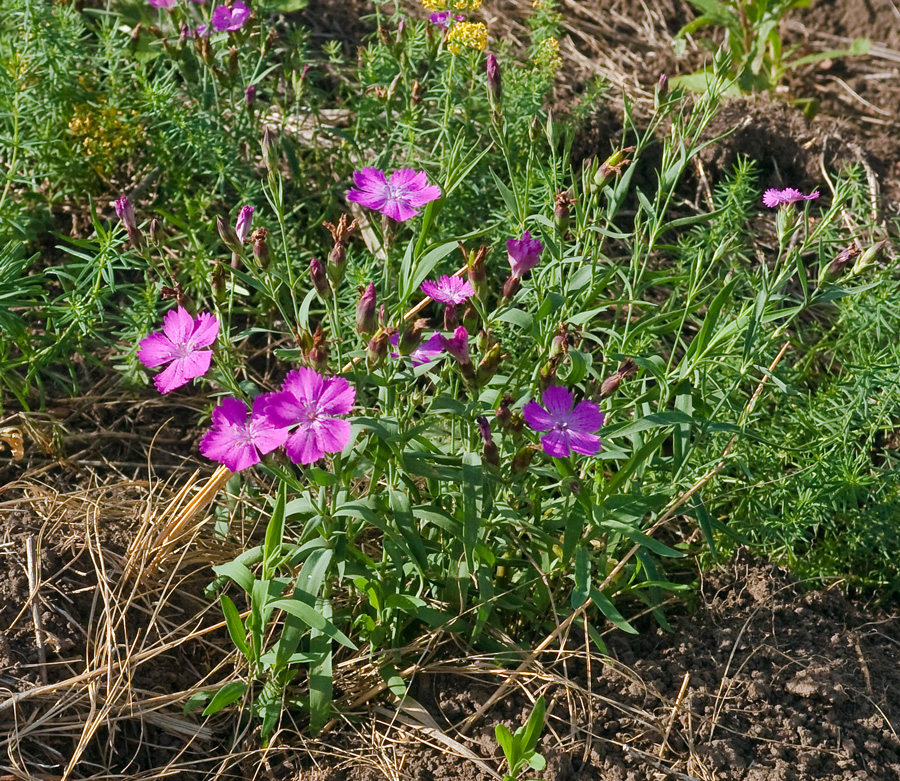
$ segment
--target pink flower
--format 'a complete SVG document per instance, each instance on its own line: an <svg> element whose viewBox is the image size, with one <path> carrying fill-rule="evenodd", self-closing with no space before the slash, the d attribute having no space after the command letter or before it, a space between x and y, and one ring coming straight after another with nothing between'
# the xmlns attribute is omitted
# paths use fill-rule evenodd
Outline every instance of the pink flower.
<svg viewBox="0 0 900 781"><path fill-rule="evenodd" d="M178 0L148 0L150 6L155 8L168 9L173 8L176 4Z"/></svg>
<svg viewBox="0 0 900 781"><path fill-rule="evenodd" d="M445 275L435 282L428 280L422 283L421 288L424 293L434 300L443 303L457 305L463 303L475 293L474 289L469 282L455 276Z"/></svg>
<svg viewBox="0 0 900 781"><path fill-rule="evenodd" d="M354 182L356 189L350 189L346 195L347 199L379 212L396 221L403 222L418 214L418 209L428 203L441 197L441 189L435 185L428 185L426 173L422 171L417 172L410 168L399 169L392 174L389 184L383 171L372 167L366 167L354 173Z"/></svg>
<svg viewBox="0 0 900 781"><path fill-rule="evenodd" d="M287 454L294 462L305 465L313 463L328 453L339 452L346 446L350 438L350 422L335 416L349 414L355 401L355 389L344 379L339 377L323 378L311 368L304 367L288 373L283 386L283 390L267 396L261 412L273 425L288 429L296 427L288 437L285 445Z"/></svg>
<svg viewBox="0 0 900 781"><path fill-rule="evenodd" d="M241 244L244 244L248 235L249 235L254 211L254 207L246 204L240 211L239 215L236 222L235 229L238 238Z"/></svg>
<svg viewBox="0 0 900 781"><path fill-rule="evenodd" d="M597 404L589 401L582 401L573 409L573 396L569 390L560 386L550 386L544 393L542 399L546 410L534 401L527 403L522 410L527 423L535 431L550 431L541 438L542 447L547 454L554 457L566 457L573 451L588 456L596 454L601 448L601 438L592 433L603 425L604 417Z"/></svg>
<svg viewBox="0 0 900 781"><path fill-rule="evenodd" d="M281 446L287 438L289 430L274 425L261 411L266 401L266 396L257 396L253 402L253 410L248 420L247 408L244 402L234 397L224 398L212 413L212 426L200 442L200 451L205 457L222 463L232 472L240 471L259 462L262 456Z"/></svg>
<svg viewBox="0 0 900 781"><path fill-rule="evenodd" d="M192 379L203 376L209 369L213 351L200 349L212 345L216 340L220 325L214 315L203 312L195 319L181 306L166 313L162 332L154 332L143 339L139 346L138 357L145 366L151 368L170 363L168 367L153 380L157 389L164 394L184 385Z"/></svg>
<svg viewBox="0 0 900 781"><path fill-rule="evenodd" d="M773 208L783 204L790 204L802 200L810 200L818 198L820 194L817 190L809 195L803 195L799 190L789 187L782 190L772 189L765 190L762 201L766 207Z"/></svg>
<svg viewBox="0 0 900 781"><path fill-rule="evenodd" d="M429 339L418 346L408 355L414 366L422 365L431 361L444 352L440 332L435 331ZM391 345L396 348L398 346L400 337L399 333L394 333L390 338ZM399 352L391 352L391 358L400 358Z"/></svg>
<svg viewBox="0 0 900 781"><path fill-rule="evenodd" d="M466 328L461 325L455 331L452 337L448 338L441 335L439 337L443 348L455 358L462 367L471 366L471 359L469 349L469 335Z"/></svg>
<svg viewBox="0 0 900 781"><path fill-rule="evenodd" d="M529 231L525 231L521 239L511 239L507 241L508 258L512 271L512 277L520 278L538 265L543 246L538 239L532 239Z"/></svg>
<svg viewBox="0 0 900 781"><path fill-rule="evenodd" d="M429 15L429 22L443 30L447 30L451 20L464 21L466 17L463 15L457 14L453 14L448 10L436 12Z"/></svg>
<svg viewBox="0 0 900 781"><path fill-rule="evenodd" d="M137 228L137 225L134 211L126 195L122 195L119 199L114 202L115 212L128 231Z"/></svg>
<svg viewBox="0 0 900 781"><path fill-rule="evenodd" d="M219 31L235 31L240 29L248 18L251 12L249 7L241 0L234 0L232 6L220 5L214 9L211 19L212 26Z"/></svg>

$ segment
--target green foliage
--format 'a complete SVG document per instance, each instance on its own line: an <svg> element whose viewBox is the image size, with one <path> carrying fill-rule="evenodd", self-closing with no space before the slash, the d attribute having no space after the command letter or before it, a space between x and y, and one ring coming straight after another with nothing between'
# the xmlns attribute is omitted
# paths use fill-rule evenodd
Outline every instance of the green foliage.
<svg viewBox="0 0 900 781"><path fill-rule="evenodd" d="M795 9L809 6L809 0L689 0L701 14L679 30L675 46L682 51L687 37L705 27L723 28L727 36L727 49L731 58L732 74L737 92L774 91L789 70L827 59L867 54L870 42L859 38L847 49L838 49L801 56L792 57L798 46L784 52L781 37L781 22ZM701 72L672 80L689 88L703 90L708 77L707 73Z"/></svg>
<svg viewBox="0 0 900 781"><path fill-rule="evenodd" d="M545 759L535 751L543 727L546 708L543 696L537 699L526 723L512 734L506 726L499 723L495 728L495 735L507 762L507 770L502 781L518 781L527 768L537 771L543 770L546 765Z"/></svg>

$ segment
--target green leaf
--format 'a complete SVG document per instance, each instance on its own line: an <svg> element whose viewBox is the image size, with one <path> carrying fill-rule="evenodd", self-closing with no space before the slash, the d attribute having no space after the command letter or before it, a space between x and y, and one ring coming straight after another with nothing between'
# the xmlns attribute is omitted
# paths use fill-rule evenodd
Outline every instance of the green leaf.
<svg viewBox="0 0 900 781"><path fill-rule="evenodd" d="M218 690L202 714L205 717L216 713L241 698L247 690L248 684L242 681L231 681Z"/></svg>
<svg viewBox="0 0 900 781"><path fill-rule="evenodd" d="M275 502L270 520L267 527L264 545L263 568L263 578L268 579L273 577L280 562L282 539L283 541L286 496L286 485L281 481L278 486Z"/></svg>
<svg viewBox="0 0 900 781"><path fill-rule="evenodd" d="M420 570L424 571L427 567L427 553L413 515L408 496L400 491L392 490L390 494L391 508L395 524L406 544L407 548Z"/></svg>
<svg viewBox="0 0 900 781"><path fill-rule="evenodd" d="M495 737L503 752L508 764L510 771L518 761L518 753L515 749L513 737L508 728L501 724L495 725Z"/></svg>
<svg viewBox="0 0 900 781"><path fill-rule="evenodd" d="M525 725L522 740L522 747L526 755L534 752L542 730L544 725L544 721L546 709L546 704L543 696L540 696L536 701L533 709Z"/></svg>
<svg viewBox="0 0 900 781"><path fill-rule="evenodd" d="M229 578L247 594L251 593L255 579L253 574L248 567L236 560L213 566L213 570L217 575Z"/></svg>
<svg viewBox="0 0 900 781"><path fill-rule="evenodd" d="M227 595L221 594L220 601L225 619L228 632L231 639L234 644L238 649L249 661L253 661L252 657L252 653L246 639L246 630L240 616L239 612L231 599Z"/></svg>
<svg viewBox="0 0 900 781"><path fill-rule="evenodd" d="M615 626L626 633L633 634L638 634L638 632L622 615L611 601L601 592L595 588L591 588L591 599L598 607L605 617Z"/></svg>
<svg viewBox="0 0 900 781"><path fill-rule="evenodd" d="M687 555L670 547L647 535L635 528L625 523L610 518L604 520L601 524L605 527L617 531L635 543L642 546L663 557L680 558Z"/></svg>
<svg viewBox="0 0 900 781"><path fill-rule="evenodd" d="M324 726L332 711L333 689L333 655L331 642L323 631L313 630L310 639L310 652L314 659L309 668L309 687L310 731L314 736ZM324 617L331 618L332 612L330 600L320 599L317 606Z"/></svg>
<svg viewBox="0 0 900 781"><path fill-rule="evenodd" d="M269 606L273 609L280 609L301 619L310 627L318 630L332 639L353 650L357 650L357 646L329 620L309 605L298 599L280 599L272 601Z"/></svg>

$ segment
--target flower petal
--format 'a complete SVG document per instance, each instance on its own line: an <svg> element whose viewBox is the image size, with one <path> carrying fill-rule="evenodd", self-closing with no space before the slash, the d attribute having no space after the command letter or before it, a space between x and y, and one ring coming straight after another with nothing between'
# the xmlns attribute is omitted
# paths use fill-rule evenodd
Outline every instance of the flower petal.
<svg viewBox="0 0 900 781"><path fill-rule="evenodd" d="M349 441L351 432L351 425L348 420L335 418L327 418L316 422L318 446L326 453L333 453L342 451Z"/></svg>
<svg viewBox="0 0 900 781"><path fill-rule="evenodd" d="M161 373L153 380L160 393L166 394L184 385L192 379L203 376L209 369L211 362L212 355L211 351L206 350L194 352L184 357L177 358Z"/></svg>
<svg viewBox="0 0 900 781"><path fill-rule="evenodd" d="M571 412L574 399L572 394L568 389L563 386L550 386L543 392L542 401L549 415L558 423L568 422Z"/></svg>
<svg viewBox="0 0 900 781"><path fill-rule="evenodd" d="M602 427L604 420L604 415L600 410L599 405L593 402L587 401L581 401L575 407L568 419L568 425L571 430L586 433L592 433Z"/></svg>
<svg viewBox="0 0 900 781"><path fill-rule="evenodd" d="M308 404L318 400L324 389L324 382L322 377L313 369L309 367L303 367L288 373L283 384L283 389L291 393L299 402Z"/></svg>
<svg viewBox="0 0 900 781"><path fill-rule="evenodd" d="M159 366L172 360L174 356L174 348L171 341L163 334L157 332L149 335L140 342L137 355L139 359L146 367L151 368Z"/></svg>
<svg viewBox="0 0 900 781"><path fill-rule="evenodd" d="M273 451L285 443L289 434L288 427L279 426L265 414L266 396L259 396L254 399L252 413L249 424L252 442L263 455Z"/></svg>
<svg viewBox="0 0 900 781"><path fill-rule="evenodd" d="M175 346L181 346L187 343L190 336L194 329L194 319L187 310L180 306L166 313L163 323L163 331Z"/></svg>
<svg viewBox="0 0 900 781"><path fill-rule="evenodd" d="M530 428L536 431L545 431L553 428L556 422L536 401L531 401L524 405L522 412L525 419Z"/></svg>
<svg viewBox="0 0 900 781"><path fill-rule="evenodd" d="M417 215L418 211L410 206L403 200L399 198L386 199L384 204L380 209L381 213L393 220L403 222Z"/></svg>
<svg viewBox="0 0 900 781"><path fill-rule="evenodd" d="M193 324L193 333L189 341L194 348L203 347L207 347L215 342L219 331L219 324L217 318L213 314L206 312L200 312Z"/></svg>
<svg viewBox="0 0 900 781"><path fill-rule="evenodd" d="M541 442L543 448L546 453L554 457L567 457L570 453L570 437L569 432L555 429L542 437Z"/></svg>
<svg viewBox="0 0 900 781"><path fill-rule="evenodd" d="M588 456L594 456L601 448L601 442L600 437L593 434L569 430L568 435L569 445L573 451Z"/></svg>
<svg viewBox="0 0 900 781"><path fill-rule="evenodd" d="M355 401L356 391L343 377L333 377L326 381L323 391L319 397L317 405L318 410L328 415L348 414L351 410Z"/></svg>
<svg viewBox="0 0 900 781"><path fill-rule="evenodd" d="M313 463L322 457L325 453L319 447L314 426L307 423L302 425L290 435L285 444L285 449L288 456L293 462L305 465Z"/></svg>

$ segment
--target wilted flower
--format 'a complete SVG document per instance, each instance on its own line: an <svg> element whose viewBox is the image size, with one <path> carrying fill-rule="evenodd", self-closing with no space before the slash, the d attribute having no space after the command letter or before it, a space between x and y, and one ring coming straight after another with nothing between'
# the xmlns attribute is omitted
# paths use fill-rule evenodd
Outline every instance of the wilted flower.
<svg viewBox="0 0 900 781"><path fill-rule="evenodd" d="M458 305L463 303L475 293L471 284L459 277L445 275L436 281L427 280L421 284L422 291L428 296L434 300L442 303Z"/></svg>
<svg viewBox="0 0 900 781"><path fill-rule="evenodd" d="M525 231L521 239L511 239L507 240L508 260L511 267L513 277L521 279L524 275L538 265L543 246L538 239L532 239L529 231Z"/></svg>
<svg viewBox="0 0 900 781"><path fill-rule="evenodd" d="M464 47L482 52L485 48L487 41L487 28L485 24L480 22L459 22L450 29L447 35L447 49L454 54L460 54Z"/></svg>
<svg viewBox="0 0 900 781"><path fill-rule="evenodd" d="M461 366L471 366L471 361L469 347L469 335L464 326L459 326L451 337L440 336L440 340L443 348L455 358Z"/></svg>
<svg viewBox="0 0 900 781"><path fill-rule="evenodd" d="M138 356L142 363L149 368L170 364L164 371L155 377L154 382L158 390L164 394L182 386L192 379L203 376L211 365L212 351L202 349L213 344L217 337L219 324L215 316L209 313L202 313L195 319L181 306L166 313L162 332L153 332L140 342Z"/></svg>
<svg viewBox="0 0 900 781"><path fill-rule="evenodd" d="M222 463L232 472L240 471L259 462L262 456L285 444L289 429L277 426L267 417L260 413L267 397L259 396L254 400L252 414L248 417L245 402L233 397L225 398L212 412L212 426L200 442L200 451L205 457Z"/></svg>
<svg viewBox="0 0 900 781"><path fill-rule="evenodd" d="M275 425L287 429L295 428L286 440L285 449L292 461L305 465L313 463L328 453L339 452L346 446L350 438L350 422L336 416L349 414L355 401L355 389L343 378L338 377L324 378L311 368L303 367L288 373L283 385L283 390L267 395L261 412Z"/></svg>
<svg viewBox="0 0 900 781"><path fill-rule="evenodd" d="M785 204L791 204L798 201L817 199L820 194L817 190L809 195L803 195L800 191L795 188L788 187L782 190L773 189L771 188L765 191L762 199L765 206L772 208Z"/></svg>
<svg viewBox="0 0 900 781"><path fill-rule="evenodd" d="M419 208L441 197L441 190L437 185L428 185L426 173L407 168L397 170L391 176L390 182L387 181L384 171L371 167L366 167L354 173L354 183L357 189L350 189L347 193L347 199L379 212L392 219L401 222L417 215Z"/></svg>
<svg viewBox="0 0 900 781"><path fill-rule="evenodd" d="M569 390L561 386L550 386L543 394L542 401L546 408L541 407L537 402L531 401L523 407L523 414L527 423L533 430L550 432L541 437L541 443L545 452L554 457L564 457L569 455L571 451L590 456L599 452L601 445L600 437L593 433L603 425L604 417L597 404L589 401L581 401L573 408L574 398Z"/></svg>
<svg viewBox="0 0 900 781"><path fill-rule="evenodd" d="M211 21L213 27L220 31L235 31L240 29L249 17L251 12L249 7L241 0L234 0L232 6L221 5L215 8L212 14Z"/></svg>

